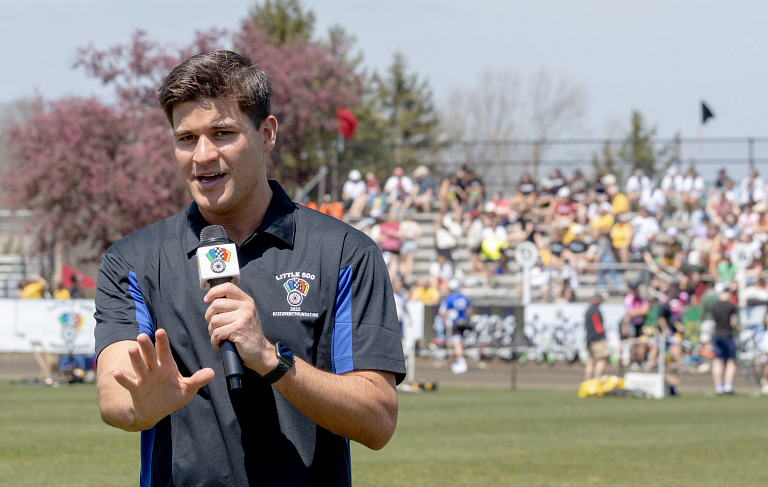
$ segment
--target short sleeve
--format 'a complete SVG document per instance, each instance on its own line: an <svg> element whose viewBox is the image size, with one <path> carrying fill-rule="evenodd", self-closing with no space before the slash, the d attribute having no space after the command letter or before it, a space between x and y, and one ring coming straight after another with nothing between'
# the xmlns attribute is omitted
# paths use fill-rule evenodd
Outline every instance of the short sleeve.
<svg viewBox="0 0 768 487"><path fill-rule="evenodd" d="M97 355L110 344L125 340L136 340L139 333L146 333L154 339L154 326L137 281L136 273L128 267L124 261L117 253L109 251L104 256L98 272L95 300L96 311L94 316L96 320L95 337Z"/></svg>
<svg viewBox="0 0 768 487"><path fill-rule="evenodd" d="M338 374L356 370L377 370L395 372L398 384L405 378L405 364L394 298L387 269L378 246L373 245L359 251L353 256L350 264L342 268L339 273L332 337L331 355L333 371Z"/></svg>

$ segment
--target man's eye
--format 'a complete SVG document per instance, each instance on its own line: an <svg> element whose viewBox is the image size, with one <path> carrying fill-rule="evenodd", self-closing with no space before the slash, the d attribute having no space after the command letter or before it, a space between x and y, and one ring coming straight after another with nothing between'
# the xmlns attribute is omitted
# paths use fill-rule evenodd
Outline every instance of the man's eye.
<svg viewBox="0 0 768 487"><path fill-rule="evenodd" d="M193 135L187 135L178 139L178 142L190 142L195 140L195 136Z"/></svg>
<svg viewBox="0 0 768 487"><path fill-rule="evenodd" d="M217 136L227 136L233 134L233 131L221 130L220 131L216 131L215 134Z"/></svg>

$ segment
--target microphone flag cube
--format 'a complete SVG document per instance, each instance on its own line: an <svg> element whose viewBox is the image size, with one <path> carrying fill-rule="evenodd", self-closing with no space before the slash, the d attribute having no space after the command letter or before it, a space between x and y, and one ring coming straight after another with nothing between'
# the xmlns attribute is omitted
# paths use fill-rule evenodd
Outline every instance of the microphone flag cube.
<svg viewBox="0 0 768 487"><path fill-rule="evenodd" d="M230 243L226 244L216 244L211 246L199 247L196 252L201 291L210 289L210 280L228 277L233 277L232 282L237 286L240 277L239 266L235 244Z"/></svg>

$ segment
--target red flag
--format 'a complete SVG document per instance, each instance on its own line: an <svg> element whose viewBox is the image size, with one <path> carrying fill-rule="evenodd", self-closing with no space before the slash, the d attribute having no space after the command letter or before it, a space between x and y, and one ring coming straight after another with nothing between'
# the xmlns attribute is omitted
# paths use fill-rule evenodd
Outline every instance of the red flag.
<svg viewBox="0 0 768 487"><path fill-rule="evenodd" d="M358 124L358 121L352 112L340 106L337 106L338 132L341 135L347 140L351 139Z"/></svg>
<svg viewBox="0 0 768 487"><path fill-rule="evenodd" d="M68 288L72 286L72 277L75 275L79 276L81 280L81 284L80 284L83 289L94 289L96 286L96 281L92 278L84 274L76 269L69 266L65 264L61 264L61 268L62 280L63 285Z"/></svg>

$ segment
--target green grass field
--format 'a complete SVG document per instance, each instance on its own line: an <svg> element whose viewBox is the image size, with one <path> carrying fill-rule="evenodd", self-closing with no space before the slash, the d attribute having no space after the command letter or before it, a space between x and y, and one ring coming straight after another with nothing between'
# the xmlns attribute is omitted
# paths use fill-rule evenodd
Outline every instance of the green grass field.
<svg viewBox="0 0 768 487"><path fill-rule="evenodd" d="M385 449L377 453L353 443L353 483L357 486L650 486L748 486L768 484L768 470L764 461L768 438L767 420L768 400L746 396L722 397L692 394L660 401L625 398L578 399L574 391L445 388L433 393L400 394L400 414L397 432ZM0 382L0 486L134 486L138 485L139 435L124 433L100 423L93 386L67 386L56 389L12 385Z"/></svg>

